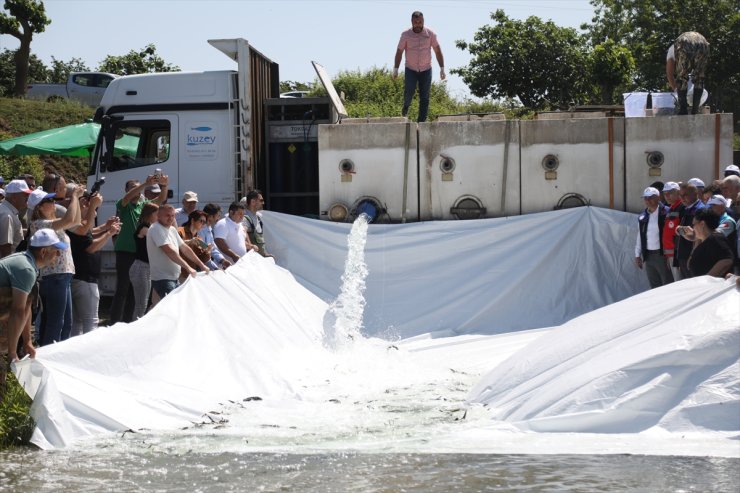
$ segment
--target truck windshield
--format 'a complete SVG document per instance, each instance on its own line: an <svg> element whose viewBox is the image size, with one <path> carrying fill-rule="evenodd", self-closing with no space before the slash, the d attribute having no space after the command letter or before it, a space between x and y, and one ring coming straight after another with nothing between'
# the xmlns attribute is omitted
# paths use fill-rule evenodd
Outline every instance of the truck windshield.
<svg viewBox="0 0 740 493"><path fill-rule="evenodd" d="M170 122L166 120L148 120L146 121L120 121L115 126L115 139L114 154L109 171L116 171L150 165L165 162L169 157L170 131Z"/></svg>

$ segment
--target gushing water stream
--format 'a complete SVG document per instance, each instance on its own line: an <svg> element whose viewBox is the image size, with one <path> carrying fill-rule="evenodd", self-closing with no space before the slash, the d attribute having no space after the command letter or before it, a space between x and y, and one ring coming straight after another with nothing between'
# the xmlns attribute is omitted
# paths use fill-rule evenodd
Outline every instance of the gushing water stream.
<svg viewBox="0 0 740 493"><path fill-rule="evenodd" d="M329 312L334 318L333 327L327 327L326 342L329 347L335 349L340 348L349 342L360 338L363 325L363 315L366 302L364 298L365 282L368 272L365 262L365 246L367 237L368 221L367 215L361 213L354 223L348 238L348 254L345 263L345 269L341 278L342 284L340 293L336 300L330 305Z"/></svg>

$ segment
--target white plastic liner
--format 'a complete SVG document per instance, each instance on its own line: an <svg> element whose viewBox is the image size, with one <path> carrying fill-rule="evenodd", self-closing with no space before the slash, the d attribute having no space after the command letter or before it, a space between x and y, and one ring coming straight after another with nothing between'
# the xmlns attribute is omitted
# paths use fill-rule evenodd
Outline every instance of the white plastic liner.
<svg viewBox="0 0 740 493"><path fill-rule="evenodd" d="M239 400L251 396L272 397L293 396L293 368L301 353L312 348L320 349L326 305L294 281L289 273L256 254L251 253L227 271L203 275L185 284L162 300L150 313L135 323L121 323L39 349L36 360L23 360L16 369L19 380L34 399L31 413L38 425L31 441L42 448L64 447L78 438L106 431L177 428L204 420L204 414L230 399Z"/></svg>
<svg viewBox="0 0 740 493"><path fill-rule="evenodd" d="M370 224L364 256L370 273L366 281L364 335L403 338L431 332L447 335L468 334L491 334L558 325L576 316L628 297L649 287L644 273L633 266L637 219L635 214L591 207L495 219L417 223L401 225ZM306 287L324 300L331 301L338 295L346 254L346 241L351 225L317 221L265 211L264 220L268 246L280 265L286 268Z"/></svg>
<svg viewBox="0 0 740 493"><path fill-rule="evenodd" d="M113 431L179 428L207 420L204 414L254 395L264 399L263 412L279 414L286 426L297 423L300 434L312 421L326 446L348 446L343 437L356 426L344 413L352 409L362 417L370 413L363 405L390 387L403 392L389 405L406 405L409 430L414 426L413 400L425 396L428 404L444 394L462 370L470 386L489 370L469 394L471 417L458 428L446 422L441 430L418 424L421 441L415 446L413 438L376 444L384 450L516 453L652 453L740 456L735 438L740 430L740 296L732 281L696 278L639 294L551 329L558 319L641 289L642 274L631 265L635 215L586 208L510 219L370 228L367 259L371 278L367 304L387 300L391 307L375 317L403 317L400 333L420 333L424 323L444 315L447 330L401 340L398 359L379 360L385 372L370 363L364 347L340 355L322 347L328 305L302 287L289 272L252 252L231 269L192 280L163 300L156 309L136 323L106 328L39 350L36 360L16 364L16 374L35 402L31 411L38 424L32 441L43 448L66 447L78 439ZM282 230L295 248L289 250L277 234L269 240L280 261L317 277L316 292L338 292L348 227L269 214L268 229ZM395 281L411 287L412 300L397 304ZM459 321L470 334L450 337ZM337 273L323 278L314 261ZM466 285L487 288L488 299ZM327 399L341 391L342 405ZM542 330L521 330L540 321ZM482 333L473 335L472 318ZM249 413L234 420L251 422ZM456 262L462 266L458 274L450 265ZM507 247L505 237L520 248ZM607 448L604 432L612 437ZM470 257L480 260L477 270ZM385 293L379 281L388 281Z"/></svg>
<svg viewBox="0 0 740 493"><path fill-rule="evenodd" d="M705 276L675 283L586 314L546 333L515 353L484 376L469 394L469 401L489 406L493 419L513 424L520 429L543 432L614 433L637 433L656 427L669 431L740 431L740 293L735 285L735 279L725 280Z"/></svg>

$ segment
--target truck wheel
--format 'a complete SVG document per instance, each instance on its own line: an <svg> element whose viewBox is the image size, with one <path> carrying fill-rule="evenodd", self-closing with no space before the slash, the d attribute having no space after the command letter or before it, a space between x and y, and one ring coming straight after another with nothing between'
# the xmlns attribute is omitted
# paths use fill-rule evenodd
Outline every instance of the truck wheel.
<svg viewBox="0 0 740 493"><path fill-rule="evenodd" d="M55 103L63 101L64 98L63 98L59 96L50 96L47 100L47 102L51 103Z"/></svg>

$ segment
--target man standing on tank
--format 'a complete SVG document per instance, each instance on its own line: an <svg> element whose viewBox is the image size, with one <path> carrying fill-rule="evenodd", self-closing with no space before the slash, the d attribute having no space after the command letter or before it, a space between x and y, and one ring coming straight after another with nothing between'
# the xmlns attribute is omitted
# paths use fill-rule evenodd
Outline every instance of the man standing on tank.
<svg viewBox="0 0 740 493"><path fill-rule="evenodd" d="M411 18L412 27L401 34L394 61L393 78L397 79L398 71L404 52L406 57L404 83L404 99L402 115L406 117L417 86L419 87L419 123L427 120L432 78L432 69L431 50L434 50L440 69L440 79L444 80L446 76L444 68L444 58L436 35L431 29L424 27L424 18L422 12L414 11Z"/></svg>
<svg viewBox="0 0 740 493"><path fill-rule="evenodd" d="M677 92L679 105L679 116L688 114L688 84L690 76L693 82L692 114L697 114L699 109L704 88L704 78L709 56L709 43L700 33L691 31L682 33L669 48L666 58L666 75L672 90Z"/></svg>

